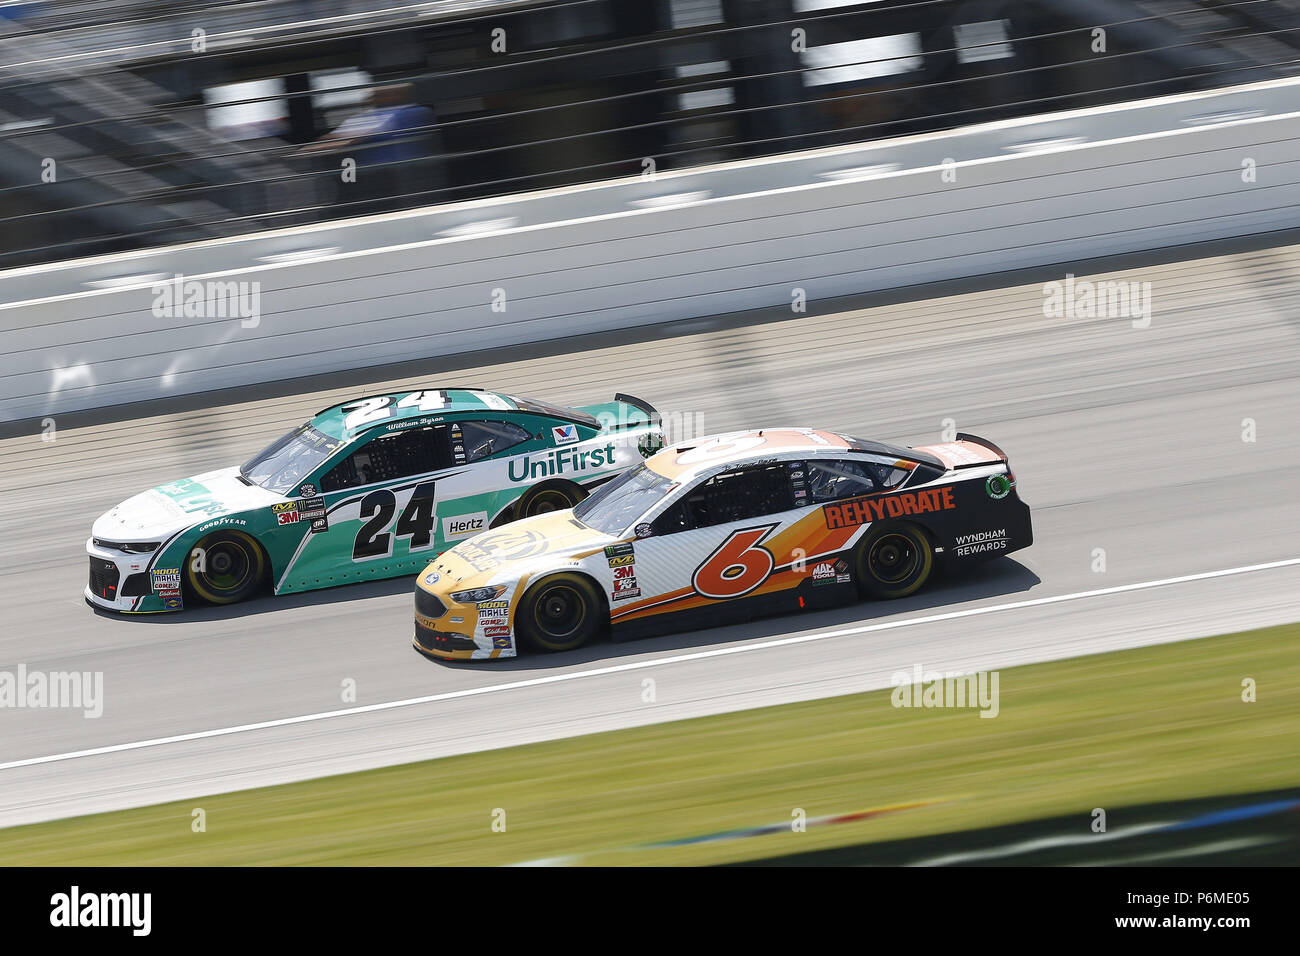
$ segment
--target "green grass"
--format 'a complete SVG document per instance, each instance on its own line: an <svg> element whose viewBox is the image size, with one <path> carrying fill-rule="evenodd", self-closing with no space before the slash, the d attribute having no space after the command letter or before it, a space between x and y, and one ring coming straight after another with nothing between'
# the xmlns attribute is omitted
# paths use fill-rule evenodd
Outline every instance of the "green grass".
<svg viewBox="0 0 1300 956"><path fill-rule="evenodd" d="M952 831L1129 805L1300 785L1300 624L1006 670L1000 673L1000 716L982 720L974 710L894 709L885 690L468 755L156 806L0 830L0 861L10 865L501 864L574 854L591 864L697 864L744 860L843 845ZM811 818L897 804L932 801L931 805L853 823L682 848L628 850L637 844L786 821L797 806ZM1243 703L1241 681L1249 676L1258 683L1258 702ZM191 833L191 810L206 810L207 833ZM491 830L493 808L506 810L506 833Z"/></svg>

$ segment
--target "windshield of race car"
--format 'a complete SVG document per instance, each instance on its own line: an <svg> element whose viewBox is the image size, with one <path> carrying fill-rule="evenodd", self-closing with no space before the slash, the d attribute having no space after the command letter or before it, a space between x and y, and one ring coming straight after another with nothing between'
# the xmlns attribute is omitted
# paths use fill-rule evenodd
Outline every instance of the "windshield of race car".
<svg viewBox="0 0 1300 956"><path fill-rule="evenodd" d="M278 439L243 465L239 471L247 480L268 490L281 494L294 490L323 461L338 447L339 441L305 424Z"/></svg>
<svg viewBox="0 0 1300 956"><path fill-rule="evenodd" d="M584 524L594 529L610 535L620 535L678 484L671 479L659 474L643 464L622 474L599 488L574 508L573 515Z"/></svg>

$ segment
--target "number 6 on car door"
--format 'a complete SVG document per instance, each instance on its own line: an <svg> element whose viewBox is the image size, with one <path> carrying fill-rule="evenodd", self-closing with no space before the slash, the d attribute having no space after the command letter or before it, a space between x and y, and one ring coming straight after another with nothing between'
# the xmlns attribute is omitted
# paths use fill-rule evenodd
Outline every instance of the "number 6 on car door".
<svg viewBox="0 0 1300 956"><path fill-rule="evenodd" d="M694 572L691 584L699 594L712 599L730 599L744 596L760 586L771 574L775 566L774 555L760 544L777 525L776 523L734 531L723 542Z"/></svg>

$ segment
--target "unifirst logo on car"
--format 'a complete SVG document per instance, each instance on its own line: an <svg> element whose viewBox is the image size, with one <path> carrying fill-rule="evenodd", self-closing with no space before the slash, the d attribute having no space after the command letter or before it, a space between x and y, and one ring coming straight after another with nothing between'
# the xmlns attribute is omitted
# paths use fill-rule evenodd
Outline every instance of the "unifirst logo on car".
<svg viewBox="0 0 1300 956"><path fill-rule="evenodd" d="M515 483L549 477L571 471L580 471L592 468L613 466L615 457L615 445L611 443L602 448L591 450L569 451L553 450L541 457L526 455L509 462L509 479Z"/></svg>

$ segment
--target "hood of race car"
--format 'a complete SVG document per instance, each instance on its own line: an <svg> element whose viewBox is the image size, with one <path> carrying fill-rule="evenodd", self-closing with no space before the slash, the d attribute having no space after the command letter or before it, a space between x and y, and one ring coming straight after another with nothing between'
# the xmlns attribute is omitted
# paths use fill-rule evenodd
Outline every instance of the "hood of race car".
<svg viewBox="0 0 1300 956"><path fill-rule="evenodd" d="M621 540L581 524L566 510L523 519L479 534L459 544L433 561L418 580L420 587L437 591L478 587L490 582L499 583L538 569L554 567L557 562L573 561ZM430 574L437 576L429 582Z"/></svg>
<svg viewBox="0 0 1300 956"><path fill-rule="evenodd" d="M101 539L130 542L162 540L174 533L200 522L283 501L283 497L258 486L246 484L240 477L238 467L230 467L175 481L138 494L109 510L94 522L92 536Z"/></svg>

